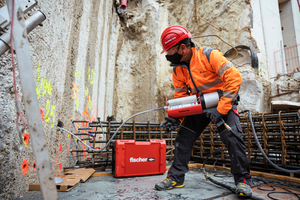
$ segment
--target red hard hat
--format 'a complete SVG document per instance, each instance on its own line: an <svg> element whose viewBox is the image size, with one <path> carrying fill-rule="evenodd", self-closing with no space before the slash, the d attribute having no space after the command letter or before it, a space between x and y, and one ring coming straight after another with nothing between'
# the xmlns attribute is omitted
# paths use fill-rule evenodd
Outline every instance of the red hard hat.
<svg viewBox="0 0 300 200"><path fill-rule="evenodd" d="M192 36L190 32L185 28L181 26L177 25L173 25L165 29L161 35L161 42L163 49L164 50L160 53L162 54L163 53L182 40L186 38L188 38Z"/></svg>

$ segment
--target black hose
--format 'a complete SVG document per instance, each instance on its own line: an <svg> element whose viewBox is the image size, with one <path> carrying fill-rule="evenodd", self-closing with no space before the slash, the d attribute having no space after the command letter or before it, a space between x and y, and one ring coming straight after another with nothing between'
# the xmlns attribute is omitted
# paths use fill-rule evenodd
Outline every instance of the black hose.
<svg viewBox="0 0 300 200"><path fill-rule="evenodd" d="M270 192L266 195L270 198L274 200L280 200L278 199L277 199L273 197L271 197L271 194L292 194L294 195L300 200L300 193L296 193L289 190L285 188L279 186L275 186L271 185L265 181L263 180L259 180L263 182L264 182L264 183L256 187L260 190L267 191L274 191L274 192ZM286 191L288 192L275 192L276 189L274 188L277 187L282 189ZM273 189L264 189L261 187L265 186L266 185L272 188Z"/></svg>
<svg viewBox="0 0 300 200"><path fill-rule="evenodd" d="M289 173L299 173L300 171L300 170L290 170L282 168L277 165L271 161L265 153L261 146L257 137L257 136L254 125L253 126L251 111L249 110L244 110L238 113L241 113L239 114L247 112L249 113L248 115L251 126L255 140L262 154L267 161L275 168L284 172Z"/></svg>
<svg viewBox="0 0 300 200"><path fill-rule="evenodd" d="M230 190L231 192L235 193L235 188L231 187L230 186L219 182L215 180L208 176L208 174L205 169L205 165L207 160L208 160L211 155L222 152L223 151L228 150L226 149L220 149L222 150L218 150L209 154L206 158L203 163L203 171L205 178L216 184L226 188Z"/></svg>
<svg viewBox="0 0 300 200"><path fill-rule="evenodd" d="M235 47L236 49L239 48L246 49L250 50L251 56L251 62L252 68L257 69L258 69L258 59L257 55L249 46L245 45L239 45ZM232 50L234 49L232 47L231 49L224 53L224 56Z"/></svg>
<svg viewBox="0 0 300 200"><path fill-rule="evenodd" d="M275 168L288 173L295 173L300 172L300 170L288 170L280 167L273 163L267 156L263 150L258 140L254 125L253 126L251 111L249 110L244 110L238 113L241 113L239 114L246 112L250 113L248 115L251 126L255 139L256 142L261 152L266 160ZM235 193L235 188L231 187L228 185L224 184L212 179L213 178L209 177L205 170L205 164L211 155L222 152L223 151L227 149L221 149L209 154L203 163L203 171L205 178L218 185L228 189L233 193ZM275 191L275 187L277 187L285 190L288 192L272 192L268 193L268 197L274 200L279 200L271 196L271 194L277 194L275 193L286 194L292 194L294 195L300 200L300 193L296 193L289 190L285 188L277 186L273 186L262 180L263 182L272 188L272 190L262 189L263 185L262 184L258 186L258 189L266 191ZM262 198L251 196L250 199L262 200ZM298 118L300 119L299 113L297 111Z"/></svg>
<svg viewBox="0 0 300 200"><path fill-rule="evenodd" d="M221 186L228 189L232 192L232 193L237 194L235 193L236 189L226 184L224 184L215 180L208 176L208 174L205 169L205 164L207 160L208 160L211 155L222 152L223 151L228 150L226 149L220 149L222 150L218 150L209 154L206 158L203 163L203 171L205 178L209 180L213 183L217 185ZM252 196L248 198L250 198L256 200L265 200L263 199L258 197Z"/></svg>

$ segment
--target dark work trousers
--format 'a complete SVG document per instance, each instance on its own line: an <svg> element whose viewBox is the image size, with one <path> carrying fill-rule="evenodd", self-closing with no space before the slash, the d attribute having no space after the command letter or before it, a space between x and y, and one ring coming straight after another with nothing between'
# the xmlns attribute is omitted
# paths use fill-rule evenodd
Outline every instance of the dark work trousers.
<svg viewBox="0 0 300 200"><path fill-rule="evenodd" d="M184 181L185 173L189 171L188 165L195 140L196 140L210 122L212 120L208 119L204 113L200 115L196 115L190 116L185 117L183 122L178 131L175 142L174 162L170 168L167 177L179 183L183 183ZM252 184L249 163L245 150L246 147L229 131L223 125L217 128L222 141L226 145L231 161L231 172L234 177L235 184L242 183ZM242 138L242 129L240 124L239 117L233 110L230 110L227 115L223 116L224 121L230 126L233 132L237 135ZM236 105L232 107L236 110Z"/></svg>

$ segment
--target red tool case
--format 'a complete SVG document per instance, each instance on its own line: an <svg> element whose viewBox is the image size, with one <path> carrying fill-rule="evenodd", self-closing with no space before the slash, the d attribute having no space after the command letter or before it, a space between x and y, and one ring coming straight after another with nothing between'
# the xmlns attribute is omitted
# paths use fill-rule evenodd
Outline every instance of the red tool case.
<svg viewBox="0 0 300 200"><path fill-rule="evenodd" d="M113 153L112 171L115 177L123 177L138 176L147 175L162 174L166 172L166 142L163 140L151 140L148 142L137 142L133 140L117 140L114 146Z"/></svg>

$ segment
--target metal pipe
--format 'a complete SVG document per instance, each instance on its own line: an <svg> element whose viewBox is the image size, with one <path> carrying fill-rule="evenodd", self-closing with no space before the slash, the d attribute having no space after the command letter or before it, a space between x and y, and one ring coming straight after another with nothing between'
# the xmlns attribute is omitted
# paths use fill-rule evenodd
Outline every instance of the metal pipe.
<svg viewBox="0 0 300 200"><path fill-rule="evenodd" d="M127 7L127 0L121 0L121 9L125 10Z"/></svg>
<svg viewBox="0 0 300 200"><path fill-rule="evenodd" d="M39 10L36 12L26 20L25 21L25 25L27 33L31 32L31 31L44 21L46 18L45 14L41 11ZM4 54L10 47L10 31L9 31L5 33L0 37L0 55Z"/></svg>
<svg viewBox="0 0 300 200"><path fill-rule="evenodd" d="M280 48L281 52L282 66L282 71L283 69L282 73L284 74L285 72L285 68L284 55L283 41L281 40L280 39L280 44L281 50Z"/></svg>
<svg viewBox="0 0 300 200"><path fill-rule="evenodd" d="M297 117L297 112L289 112L287 113L281 113L281 117ZM265 119L270 118L275 118L279 117L279 114L266 114L263 116ZM253 115L252 117L253 121L255 119L262 119L262 115ZM240 121L244 120L245 121L246 121L248 117L246 116L240 116Z"/></svg>
<svg viewBox="0 0 300 200"><path fill-rule="evenodd" d="M88 131L88 133L95 134L108 134L108 131ZM136 134L148 134L149 132L147 131L135 131ZM131 130L128 131L123 131L123 134L132 134L135 132ZM150 135L151 134L160 134L160 132L158 131L150 131ZM179 133L177 131L173 131L174 135L175 134ZM114 133L117 131L110 131L110 133ZM88 135L86 132L85 134L79 133L80 134L84 135ZM164 134L168 134L169 136L169 133L162 133ZM118 133L121 133L121 131L118 131ZM77 132L75 135L78 134Z"/></svg>

